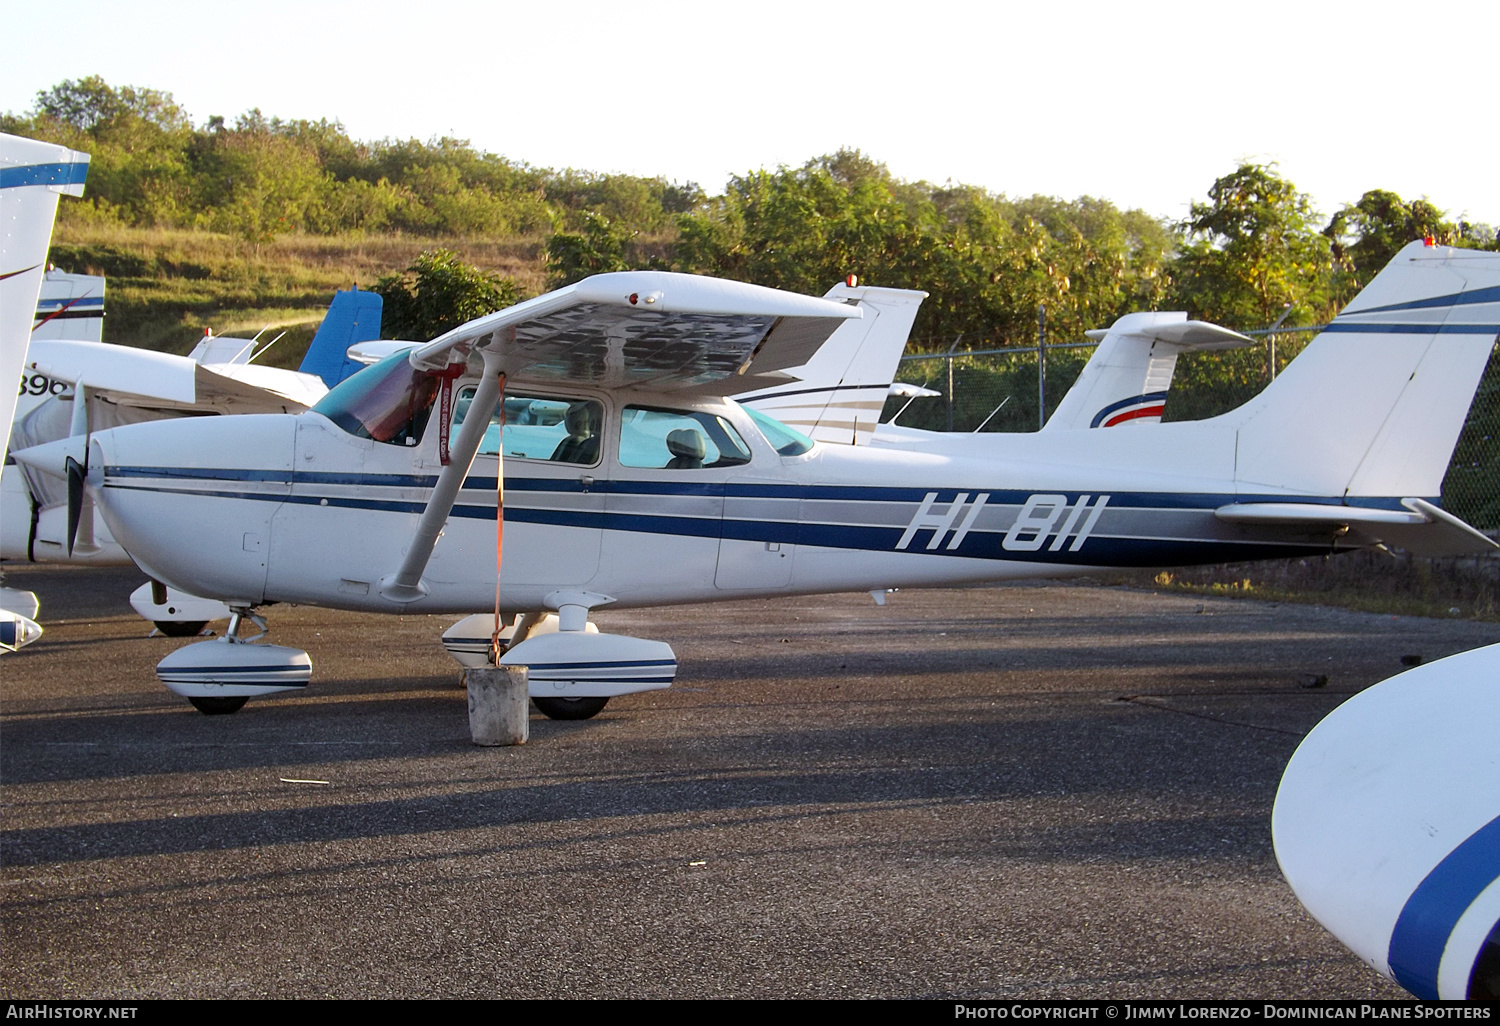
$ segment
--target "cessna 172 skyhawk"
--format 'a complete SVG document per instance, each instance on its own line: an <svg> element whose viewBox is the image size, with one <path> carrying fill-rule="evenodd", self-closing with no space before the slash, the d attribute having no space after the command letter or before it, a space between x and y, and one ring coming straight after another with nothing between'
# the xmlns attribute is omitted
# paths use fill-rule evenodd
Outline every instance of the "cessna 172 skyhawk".
<svg viewBox="0 0 1500 1026"><path fill-rule="evenodd" d="M16 458L59 475L72 459L115 536L151 575L195 593L224 597L245 614L277 600L388 612L521 614L502 661L531 667L532 694L549 714L591 714L610 696L670 685L677 665L668 645L587 631L589 610L789 594L974 583L1120 567L1162 566L1283 556L1386 543L1432 552L1490 548L1493 543L1434 504L1448 460L1500 325L1500 254L1409 245L1260 396L1210 421L1146 425L1127 431L1062 430L994 437L984 457L815 444L775 421L719 397L774 383L781 369L801 364L843 320L862 316L855 305L718 280L657 272L605 273L477 320L354 375L307 413L138 424L34 448ZM222 709L249 695L305 685L311 670L306 652L220 639L170 654L157 671L177 693ZM497 495L502 459L508 494L497 570ZM557 613L558 632L532 635L540 613Z"/></svg>

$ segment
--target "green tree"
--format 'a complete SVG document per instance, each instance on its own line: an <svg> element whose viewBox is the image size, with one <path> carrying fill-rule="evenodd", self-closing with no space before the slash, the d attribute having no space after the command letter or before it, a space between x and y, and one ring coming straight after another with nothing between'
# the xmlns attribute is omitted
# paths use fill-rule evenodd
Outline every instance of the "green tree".
<svg viewBox="0 0 1500 1026"><path fill-rule="evenodd" d="M252 242L266 242L278 235L313 227L325 218L325 204L334 179L323 169L315 149L275 130L255 109L241 116L233 130L216 132L210 139L200 141L195 161L200 192L199 225L238 236Z"/></svg>
<svg viewBox="0 0 1500 1026"><path fill-rule="evenodd" d="M1288 303L1292 306L1291 323L1303 323L1328 315L1329 277L1332 265L1331 241L1314 227L1318 217L1308 197L1266 165L1246 164L1217 180L1209 190L1209 202L1192 204L1189 217L1181 226L1188 240L1171 267L1176 281L1174 298L1194 315L1243 329L1267 326L1279 318Z"/></svg>
<svg viewBox="0 0 1500 1026"><path fill-rule="evenodd" d="M626 252L630 236L626 229L616 225L605 217L592 211L586 211L579 232L557 232L547 240L546 255L548 270L548 287L555 289L578 281L593 274L629 269L631 265Z"/></svg>
<svg viewBox="0 0 1500 1026"><path fill-rule="evenodd" d="M1369 190L1356 203L1340 208L1323 232L1329 240L1333 255L1344 273L1340 282L1342 298L1350 298L1382 269L1407 243L1429 237L1440 245L1460 245L1465 241L1459 226L1445 220L1445 214L1423 198L1406 203L1398 194L1384 190Z"/></svg>
<svg viewBox="0 0 1500 1026"><path fill-rule="evenodd" d="M423 252L404 273L380 278L373 290L383 297L383 330L391 337L421 341L433 338L468 321L514 304L523 298L514 280L466 264L452 251L439 249Z"/></svg>
<svg viewBox="0 0 1500 1026"><path fill-rule="evenodd" d="M191 122L169 93L151 89L126 86L116 89L110 86L99 76L89 76L79 80L66 80L50 89L38 93L35 108L37 115L67 124L98 139L102 139L129 127L132 122L143 123L169 134L191 129Z"/></svg>
<svg viewBox="0 0 1500 1026"><path fill-rule="evenodd" d="M4 130L65 145L91 153L89 187L84 203L63 205L59 215L71 220L88 219L105 210L109 217L144 225L177 225L191 220L191 175L184 155L193 131L190 120L168 93L129 86L114 88L96 75L77 80L68 80L38 94L34 109L25 117L6 116Z"/></svg>

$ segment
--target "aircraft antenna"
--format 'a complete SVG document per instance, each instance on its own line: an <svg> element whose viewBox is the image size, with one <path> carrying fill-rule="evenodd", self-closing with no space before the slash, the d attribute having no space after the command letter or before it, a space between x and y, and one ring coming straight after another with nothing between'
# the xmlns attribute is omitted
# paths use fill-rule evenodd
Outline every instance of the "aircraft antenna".
<svg viewBox="0 0 1500 1026"><path fill-rule="evenodd" d="M284 330L264 346L257 350L247 359L247 363L252 362L266 352L286 335L288 331Z"/></svg>
<svg viewBox="0 0 1500 1026"><path fill-rule="evenodd" d="M915 400L915 399L923 397L920 393L911 396L896 414L892 416L888 423L894 425L898 419ZM932 379L929 377L923 381L921 388L925 389Z"/></svg>
<svg viewBox="0 0 1500 1026"><path fill-rule="evenodd" d="M1012 397L1008 395L981 423L979 426L974 429L973 433L979 433L1002 408L1009 402Z"/></svg>

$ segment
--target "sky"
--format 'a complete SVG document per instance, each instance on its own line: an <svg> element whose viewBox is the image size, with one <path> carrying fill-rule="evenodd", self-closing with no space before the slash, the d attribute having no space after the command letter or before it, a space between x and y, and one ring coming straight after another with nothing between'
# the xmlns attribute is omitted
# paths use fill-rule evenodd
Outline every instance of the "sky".
<svg viewBox="0 0 1500 1026"><path fill-rule="evenodd" d="M355 139L455 136L508 158L538 166L658 176L720 192L731 174L804 162L843 147L858 148L904 179L965 183L1008 195L1093 196L1175 220L1243 160L1273 163L1327 215L1374 187L1429 200L1452 216L1500 226L1500 136L1495 127L1494 49L1500 14L1495 0L1427 0L1420 4L1263 0L1255 4L1136 2L802 2L520 3L455 0L210 4L169 0L78 0L63 7L10 0L3 22L12 46L0 68L0 110L28 111L40 89L87 75L170 92L197 123L258 107L267 117L339 120Z"/></svg>

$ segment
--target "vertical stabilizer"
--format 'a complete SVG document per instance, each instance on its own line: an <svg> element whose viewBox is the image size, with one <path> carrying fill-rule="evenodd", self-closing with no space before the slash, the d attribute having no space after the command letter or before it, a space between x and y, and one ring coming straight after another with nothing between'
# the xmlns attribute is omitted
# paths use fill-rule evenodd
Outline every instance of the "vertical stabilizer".
<svg viewBox="0 0 1500 1026"><path fill-rule="evenodd" d="M1189 321L1184 312L1138 312L1120 317L1108 331L1081 373L1042 430L1082 429L1160 423L1179 356L1184 353L1253 346L1253 339L1203 321Z"/></svg>
<svg viewBox="0 0 1500 1026"><path fill-rule="evenodd" d="M1321 495L1435 497L1500 329L1500 253L1417 244L1409 244L1258 397L1224 417L1237 423L1236 479L1242 491L1281 489Z"/></svg>
<svg viewBox="0 0 1500 1026"><path fill-rule="evenodd" d="M735 399L773 417L821 442L867 445L883 410L899 361L925 292L838 284L825 295L827 299L856 303L863 309L863 318L844 322L804 366L786 371L800 381L744 393Z"/></svg>
<svg viewBox="0 0 1500 1026"><path fill-rule="evenodd" d="M0 412L7 440L17 398L17 389L36 310L59 195L81 195L90 156L53 144L0 134L0 246L0 383ZM0 438L0 457L6 442Z"/></svg>
<svg viewBox="0 0 1500 1026"><path fill-rule="evenodd" d="M318 375L330 388L366 365L348 357L347 350L356 343L380 339L383 299L377 292L354 290L338 290L299 368L299 372Z"/></svg>

